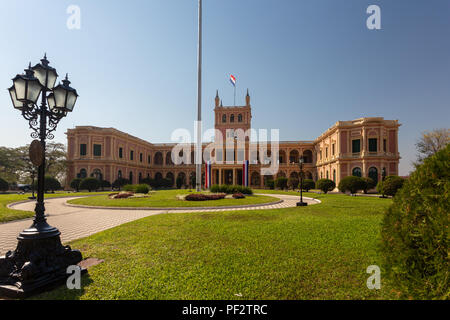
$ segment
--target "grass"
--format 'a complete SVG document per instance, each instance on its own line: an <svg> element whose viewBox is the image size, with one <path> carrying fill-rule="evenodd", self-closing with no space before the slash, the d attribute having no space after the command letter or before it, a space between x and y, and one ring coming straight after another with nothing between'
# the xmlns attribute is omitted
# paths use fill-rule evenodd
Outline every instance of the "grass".
<svg viewBox="0 0 450 320"><path fill-rule="evenodd" d="M26 200L32 195L30 194L26 194L22 195L16 194L0 194L0 223L3 223L11 221L33 217L35 212L17 210L6 208L9 204ZM102 193L72 193L59 192L52 194L45 194L45 198L50 198L70 196L78 196L98 194L104 194Z"/></svg>
<svg viewBox="0 0 450 320"><path fill-rule="evenodd" d="M105 262L90 269L89 274L82 277L83 290L68 290L63 287L36 297L36 299L389 299L397 297L382 276L382 290L369 290L366 285L367 278L366 269L370 264L382 267L378 252L380 225L384 209L391 203L391 199L384 199L338 195L315 195L323 203L308 207L271 210L235 211L210 213L168 214L152 216L117 227L71 243L72 247L80 249L85 257L103 258Z"/></svg>
<svg viewBox="0 0 450 320"><path fill-rule="evenodd" d="M163 190L150 194L150 197L146 198L120 199L111 199L106 195L72 200L68 203L75 204L93 206L120 207L212 207L244 205L269 203L278 201L280 199L272 197L256 195L248 196L244 199L227 199L204 201L186 201L177 199L177 195L191 194L188 190Z"/></svg>

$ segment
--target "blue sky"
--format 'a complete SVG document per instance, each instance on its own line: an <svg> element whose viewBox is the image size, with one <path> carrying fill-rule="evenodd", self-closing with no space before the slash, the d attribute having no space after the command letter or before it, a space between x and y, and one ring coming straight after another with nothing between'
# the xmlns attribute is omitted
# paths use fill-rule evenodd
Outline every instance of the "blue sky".
<svg viewBox="0 0 450 320"><path fill-rule="evenodd" d="M405 0L387 1L369 0L204 0L203 117L207 128L213 127L214 94L218 88L225 106L233 103L233 90L228 80L230 72L238 77L237 102L243 104L245 92L248 87L253 101L253 128L280 128L281 140L313 140L338 120L348 120L366 116L382 116L388 119L398 119L402 124L399 137L401 157L400 174L407 174L416 155L414 144L424 130L447 127L450 119L450 0ZM1 111L0 146L18 146L30 143L28 124L12 107L6 90L11 84L11 78L22 71L29 61L36 64L45 51L61 76L68 71L73 85L81 94L75 111L61 122L56 133L56 141L65 142L65 130L80 124L113 127L152 142L169 142L172 131L177 128L192 129L196 114L196 72L197 0L140 0L118 1L96 0L18 0L0 2L0 38L2 42L0 58L0 105ZM382 30L368 30L366 26L366 8L373 4L381 6ZM65 10L73 3L81 8L81 30L69 30L66 26L68 15Z"/></svg>

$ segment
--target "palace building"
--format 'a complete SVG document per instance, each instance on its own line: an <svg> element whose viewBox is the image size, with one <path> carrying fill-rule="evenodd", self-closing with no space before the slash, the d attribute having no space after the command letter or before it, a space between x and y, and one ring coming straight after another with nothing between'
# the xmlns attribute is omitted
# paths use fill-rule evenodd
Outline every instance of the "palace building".
<svg viewBox="0 0 450 320"><path fill-rule="evenodd" d="M397 120L386 120L381 117L370 117L347 121L339 121L313 141L279 141L277 162L278 170L273 176L261 175L261 168L268 166L267 159L271 159L271 143L267 142L267 151L260 162L259 147L246 138L244 151L239 158L239 149L234 142L236 138L234 133L240 130L246 131L251 129L252 112L249 92L245 98L245 106L223 106L217 92L215 100L215 129L222 134L224 142L231 143L236 152L231 162L226 151L211 154L215 160L227 160L211 164L212 184L242 184L243 167L241 159L250 160L249 170L250 186L260 188L265 186L265 181L279 177L299 178L299 159L303 156L305 178L316 180L323 178L334 180L338 184L341 179L350 175L373 178L377 183L384 175L398 175L398 168L400 157L398 150L398 132L400 125ZM67 131L68 147L68 164L67 181L77 178L93 177L113 183L117 178L126 178L132 183L138 183L145 178L158 179L167 178L175 185L177 178L185 186L190 185L191 177L195 176L195 164L185 164L175 165L172 160L172 150L176 144L172 143L151 143L112 128L102 128L91 126L78 126ZM194 144L191 145L191 159L194 159ZM204 149L209 145L204 143Z"/></svg>

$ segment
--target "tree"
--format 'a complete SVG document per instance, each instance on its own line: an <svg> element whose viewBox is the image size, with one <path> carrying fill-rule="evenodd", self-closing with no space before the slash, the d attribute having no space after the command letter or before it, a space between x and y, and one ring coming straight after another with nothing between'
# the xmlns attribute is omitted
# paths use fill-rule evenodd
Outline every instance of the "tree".
<svg viewBox="0 0 450 320"><path fill-rule="evenodd" d="M397 192L403 185L405 181L406 180L402 178L397 176L388 176L384 181L380 182L377 186L377 192L378 192L385 195L391 196L395 196Z"/></svg>
<svg viewBox="0 0 450 320"><path fill-rule="evenodd" d="M83 179L80 184L80 187L78 187L82 190L87 190L90 192L95 191L99 188L100 184L99 180L96 179L92 177L88 177L88 178Z"/></svg>
<svg viewBox="0 0 450 320"><path fill-rule="evenodd" d="M82 179L78 178L76 178L72 180L70 184L70 187L76 191L79 192L80 182L81 184Z"/></svg>
<svg viewBox="0 0 450 320"><path fill-rule="evenodd" d="M294 177L290 177L288 181L288 185L293 191L296 187L297 189L299 185L299 179Z"/></svg>
<svg viewBox="0 0 450 320"><path fill-rule="evenodd" d="M336 186L335 182L331 180L327 179L319 179L316 183L316 188L317 188L326 194L334 189Z"/></svg>
<svg viewBox="0 0 450 320"><path fill-rule="evenodd" d="M375 182L372 178L368 177L364 177L362 178L365 182L365 188L363 190L366 195L368 191L376 187L376 183Z"/></svg>
<svg viewBox="0 0 450 320"><path fill-rule="evenodd" d="M47 175L46 175L44 179L44 191L47 192L51 191L52 192L62 189L62 187L59 181L55 178L51 176ZM35 185L34 187L37 191L38 181L35 181Z"/></svg>
<svg viewBox="0 0 450 320"><path fill-rule="evenodd" d="M111 183L109 181L105 180L101 180L99 183L100 188L101 186L102 191L106 188L111 188Z"/></svg>
<svg viewBox="0 0 450 320"><path fill-rule="evenodd" d="M421 138L417 141L416 146L419 153L418 158L419 164L422 163L425 158L429 157L446 147L450 142L450 129L434 129L436 130L423 132Z"/></svg>
<svg viewBox="0 0 450 320"><path fill-rule="evenodd" d="M310 192L308 191L315 188L315 182L311 179L304 179L303 182L303 188L306 192Z"/></svg>
<svg viewBox="0 0 450 320"><path fill-rule="evenodd" d="M449 293L448 281L450 276L448 249L450 244L449 225L450 200L449 196L450 184L450 144L443 149L425 160L423 164L418 166L393 199L393 203L386 211L383 219L381 232L383 264L392 283L401 293L405 298L424 299L449 299Z"/></svg>
<svg viewBox="0 0 450 320"><path fill-rule="evenodd" d="M1 178L0 179L0 191L3 192L7 191L9 189L9 185L7 181Z"/></svg>
<svg viewBox="0 0 450 320"><path fill-rule="evenodd" d="M275 184L278 189L283 190L287 188L288 179L284 177L280 177L275 180Z"/></svg>
<svg viewBox="0 0 450 320"><path fill-rule="evenodd" d="M113 182L112 187L118 189L120 190L118 191L120 191L122 187L130 183L129 182L127 179L123 178L119 178Z"/></svg>
<svg viewBox="0 0 450 320"><path fill-rule="evenodd" d="M364 179L359 177L353 176L347 176L341 180L338 186L339 191L343 193L347 192L348 190L351 194L355 194L360 190L368 189L367 188L367 184Z"/></svg>

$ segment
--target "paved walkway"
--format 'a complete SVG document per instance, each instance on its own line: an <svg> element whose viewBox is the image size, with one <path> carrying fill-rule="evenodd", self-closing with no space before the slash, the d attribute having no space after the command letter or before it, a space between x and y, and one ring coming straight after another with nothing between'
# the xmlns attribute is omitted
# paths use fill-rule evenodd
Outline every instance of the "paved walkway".
<svg viewBox="0 0 450 320"><path fill-rule="evenodd" d="M120 225L129 222L153 215L168 213L214 212L227 211L263 209L278 209L291 207L295 207L299 199L295 196L269 194L268 196L276 197L284 201L274 205L261 206L257 207L208 209L164 210L135 210L125 209L117 210L84 208L72 207L65 205L67 201L76 198L65 198L47 199L45 203L46 207L47 219L50 225L58 228L61 232L62 243L64 243L91 235ZM9 250L15 249L17 242L16 238L20 232L28 227L32 224L32 219L27 219L0 224L0 256L2 256ZM16 210L34 211L35 202L27 202L10 206ZM310 204L315 204L319 202L310 198L303 199Z"/></svg>

